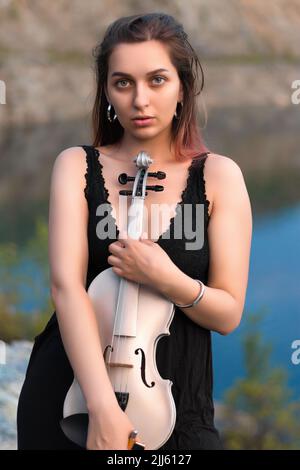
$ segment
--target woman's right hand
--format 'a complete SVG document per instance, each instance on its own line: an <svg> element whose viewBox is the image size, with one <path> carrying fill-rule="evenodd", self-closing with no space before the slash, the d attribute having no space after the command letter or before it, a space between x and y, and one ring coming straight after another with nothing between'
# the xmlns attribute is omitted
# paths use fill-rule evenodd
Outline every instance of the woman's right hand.
<svg viewBox="0 0 300 470"><path fill-rule="evenodd" d="M108 409L103 409L95 411L89 413L89 421L87 441L86 446L87 450L128 450L128 441L129 435L134 428L134 427L127 415L122 410L117 404L116 407L111 407Z"/></svg>

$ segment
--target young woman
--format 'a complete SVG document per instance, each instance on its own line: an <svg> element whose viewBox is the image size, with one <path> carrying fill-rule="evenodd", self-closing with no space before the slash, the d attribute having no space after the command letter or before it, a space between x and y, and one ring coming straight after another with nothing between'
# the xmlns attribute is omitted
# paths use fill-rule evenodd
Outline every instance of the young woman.
<svg viewBox="0 0 300 470"><path fill-rule="evenodd" d="M135 428L118 403L105 367L94 311L87 290L93 279L110 266L118 276L138 283L150 285L176 305L169 335L160 338L156 351L156 364L161 377L173 380L172 393L176 408L176 423L172 434L161 449L223 449L214 420L211 330L226 336L239 326L243 310L247 285L252 229L251 207L243 176L239 167L231 158L206 151L198 128L195 97L203 89L203 75L201 65L180 24L170 15L155 13L121 18L110 25L100 45L95 49L97 90L93 112L94 144L68 148L59 154L54 164L51 183L49 219L49 253L51 277L51 294L56 310L42 333L36 337L18 405L18 449L79 449L60 429L64 401L75 374L86 401L89 419L86 449L127 449L128 435ZM135 240L126 237L120 211L119 191L124 188L118 181L118 174L123 173L134 176L137 172L133 159L143 149L154 159L149 171L165 171L166 179L162 180L164 192L148 192L145 202L148 216L148 237ZM204 207L203 227L204 233L203 242L189 249L184 229L182 237L175 237L175 227L179 222L177 210L187 205ZM96 227L101 218L96 213L97 206L108 202L115 238L98 237ZM149 210L155 204L174 208L163 225L156 223ZM199 65L202 73L202 83L197 93ZM152 117L142 124L137 118ZM192 222L195 228L196 215L193 211ZM133 188L128 182L126 189Z"/></svg>

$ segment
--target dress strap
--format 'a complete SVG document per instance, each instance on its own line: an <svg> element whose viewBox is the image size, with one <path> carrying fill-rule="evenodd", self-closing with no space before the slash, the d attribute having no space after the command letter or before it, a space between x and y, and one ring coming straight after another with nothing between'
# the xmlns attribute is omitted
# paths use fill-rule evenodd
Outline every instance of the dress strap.
<svg viewBox="0 0 300 470"><path fill-rule="evenodd" d="M209 207L211 203L208 199L207 197L206 190L206 183L204 174L205 164L207 160L208 154L211 152L206 152L203 158L202 159L200 167L199 178L200 194L203 202L205 206L205 212L204 210L205 216L205 220L207 224L208 225L210 218L209 211Z"/></svg>
<svg viewBox="0 0 300 470"><path fill-rule="evenodd" d="M97 198L97 193L100 188L100 180L99 175L97 170L98 160L98 153L94 146L90 145L80 145L84 150L86 154L86 174L85 172L86 185L84 189L84 193L87 200L89 204Z"/></svg>
<svg viewBox="0 0 300 470"><path fill-rule="evenodd" d="M193 167L193 178L191 184L188 186L186 198L194 203L204 204L204 211L206 226L209 222L210 217L208 209L211 202L207 199L206 188L206 184L204 175L204 171L205 165L209 152L206 152L199 155L195 160Z"/></svg>

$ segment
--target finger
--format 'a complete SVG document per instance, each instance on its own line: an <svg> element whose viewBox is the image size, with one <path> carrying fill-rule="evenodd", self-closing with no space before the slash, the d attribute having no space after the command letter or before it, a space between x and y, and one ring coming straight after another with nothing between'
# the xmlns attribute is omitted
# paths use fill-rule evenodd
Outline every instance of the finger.
<svg viewBox="0 0 300 470"><path fill-rule="evenodd" d="M117 254L121 253L124 248L124 246L121 241L116 241L118 242L112 243L111 243L108 248L110 253Z"/></svg>
<svg viewBox="0 0 300 470"><path fill-rule="evenodd" d="M112 269L114 273L121 277L125 277L123 275L122 269L121 269L118 267L113 266Z"/></svg>
<svg viewBox="0 0 300 470"><path fill-rule="evenodd" d="M118 257L111 255L109 256L108 256L107 260L109 264L113 265L113 266L121 268L122 266L122 262Z"/></svg>

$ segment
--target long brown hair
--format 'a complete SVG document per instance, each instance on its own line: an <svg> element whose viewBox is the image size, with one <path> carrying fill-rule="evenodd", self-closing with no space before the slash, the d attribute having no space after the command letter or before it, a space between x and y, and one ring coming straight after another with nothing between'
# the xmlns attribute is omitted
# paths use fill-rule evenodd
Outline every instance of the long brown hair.
<svg viewBox="0 0 300 470"><path fill-rule="evenodd" d="M93 53L95 60L96 86L96 94L92 112L93 142L94 147L113 144L119 142L124 132L123 128L117 119L110 123L107 118L107 111L108 103L105 93L105 86L107 79L109 58L115 46L121 43L132 43L153 40L158 40L167 46L172 64L176 68L183 87L183 106L179 106L177 113L180 119L173 118L171 133L175 151L175 158L179 160L193 158L208 150L204 143L197 121L195 97L201 93L204 85L204 76L202 67L196 53L189 42L181 24L176 21L172 16L162 13L144 14L121 17L108 26L102 42L94 48ZM199 82L198 67L201 72L201 79L200 90L195 89Z"/></svg>

